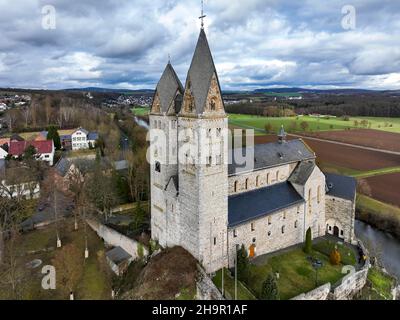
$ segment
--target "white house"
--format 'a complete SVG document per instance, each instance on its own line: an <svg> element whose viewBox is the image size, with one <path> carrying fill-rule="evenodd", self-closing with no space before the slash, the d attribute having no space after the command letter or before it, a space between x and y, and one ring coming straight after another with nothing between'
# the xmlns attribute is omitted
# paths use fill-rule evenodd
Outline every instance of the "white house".
<svg viewBox="0 0 400 320"><path fill-rule="evenodd" d="M78 128L75 132L73 132L71 136L72 146L72 150L87 149L95 146L95 143L98 138L98 134L95 132L90 132L82 128Z"/></svg>
<svg viewBox="0 0 400 320"><path fill-rule="evenodd" d="M0 149L0 160L3 159L5 159L7 157L8 153L9 152L5 151L1 146Z"/></svg>

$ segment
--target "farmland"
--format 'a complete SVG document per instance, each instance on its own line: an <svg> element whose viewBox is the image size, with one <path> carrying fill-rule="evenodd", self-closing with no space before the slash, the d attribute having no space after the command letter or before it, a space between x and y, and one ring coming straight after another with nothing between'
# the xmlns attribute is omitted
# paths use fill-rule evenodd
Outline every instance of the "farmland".
<svg viewBox="0 0 400 320"><path fill-rule="evenodd" d="M369 177L365 179L370 189L370 194L373 198L385 203L389 203L400 207L400 199L399 195L400 185L400 173L391 173L393 174L388 174L376 176Z"/></svg>
<svg viewBox="0 0 400 320"><path fill-rule="evenodd" d="M382 131L369 129L353 129L351 130L329 131L319 132L312 134L312 136L328 140L336 141L363 146L376 148L379 149L395 151L400 152L400 135L396 133Z"/></svg>
<svg viewBox="0 0 400 320"><path fill-rule="evenodd" d="M135 107L131 109L133 113L137 116L147 116L149 114L150 108L146 107Z"/></svg>
<svg viewBox="0 0 400 320"><path fill-rule="evenodd" d="M347 121L340 118L332 117L320 118L309 116L283 117L266 117L253 115L233 114L229 114L229 123L234 126L246 128L264 129L267 123L271 123L271 131L277 131L282 124L288 132L304 132L301 126L301 122L306 122L308 125L306 132L341 130L356 128L360 128L363 120L369 121L367 128L396 133L400 133L400 118L359 117L350 117Z"/></svg>
<svg viewBox="0 0 400 320"><path fill-rule="evenodd" d="M304 138L303 140L311 147L316 154L318 161L331 166L332 167L346 168L358 171L366 171L388 167L395 167L400 165L400 156L398 155L388 154L375 151L361 149L347 146L339 145L322 141L317 141ZM255 137L255 144L266 143L276 141L276 135L260 135ZM289 136L288 139L292 139L294 138Z"/></svg>

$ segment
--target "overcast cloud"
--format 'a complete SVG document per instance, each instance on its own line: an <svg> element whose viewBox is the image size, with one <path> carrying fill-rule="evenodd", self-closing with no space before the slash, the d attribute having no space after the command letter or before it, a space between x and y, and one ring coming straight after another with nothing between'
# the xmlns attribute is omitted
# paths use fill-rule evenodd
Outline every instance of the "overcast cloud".
<svg viewBox="0 0 400 320"><path fill-rule="evenodd" d="M325 88L343 88L400 89L400 0L294 1L264 0L207 0L205 4L205 28L223 89L230 90L293 86ZM114 88L154 88L168 60L168 54L182 82L184 82L199 31L200 0L77 0L16 0L10 1L0 0L0 87L22 87L51 89L92 86ZM356 11L356 29L345 30L342 26L342 8L346 5L352 5ZM42 28L42 8L47 5L53 5L56 11L56 28L48 30Z"/></svg>

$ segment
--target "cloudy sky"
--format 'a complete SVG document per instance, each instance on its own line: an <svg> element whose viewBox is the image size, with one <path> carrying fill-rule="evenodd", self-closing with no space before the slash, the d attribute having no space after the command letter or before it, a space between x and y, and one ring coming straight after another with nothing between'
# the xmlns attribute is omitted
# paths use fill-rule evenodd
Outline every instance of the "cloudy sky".
<svg viewBox="0 0 400 320"><path fill-rule="evenodd" d="M400 89L400 0L314 0L296 1L264 0L205 0L205 28L223 89L228 90L295 86L325 88L339 87L343 88ZM51 89L92 86L114 88L154 88L170 55L173 64L180 78L184 82L199 32L200 0L35 0L0 0L0 87L47 88ZM355 21L350 7L355 8Z"/></svg>

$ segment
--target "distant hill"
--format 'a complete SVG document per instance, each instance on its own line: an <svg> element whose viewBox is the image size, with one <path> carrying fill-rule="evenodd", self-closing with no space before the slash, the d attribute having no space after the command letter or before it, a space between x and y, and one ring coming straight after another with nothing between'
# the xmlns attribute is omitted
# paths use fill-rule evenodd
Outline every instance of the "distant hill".
<svg viewBox="0 0 400 320"><path fill-rule="evenodd" d="M65 91L77 91L92 92L111 93L152 93L155 91L152 89L139 89L135 90L129 89L113 89L109 88L93 87L87 87L83 88L73 88L65 89Z"/></svg>

